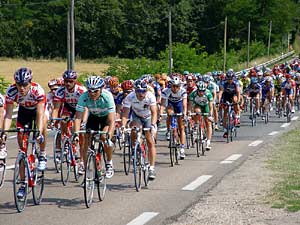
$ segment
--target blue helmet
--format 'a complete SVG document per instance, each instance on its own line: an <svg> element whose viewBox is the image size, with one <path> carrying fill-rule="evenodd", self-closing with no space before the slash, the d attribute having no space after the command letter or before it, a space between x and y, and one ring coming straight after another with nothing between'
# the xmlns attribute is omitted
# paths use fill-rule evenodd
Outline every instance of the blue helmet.
<svg viewBox="0 0 300 225"><path fill-rule="evenodd" d="M252 77L251 80L251 84L257 84L258 83L258 79L256 77Z"/></svg>
<svg viewBox="0 0 300 225"><path fill-rule="evenodd" d="M91 76L87 79L86 84L87 88L90 89L99 89L103 87L104 87L105 83L105 82L101 77L97 76Z"/></svg>
<svg viewBox="0 0 300 225"><path fill-rule="evenodd" d="M66 79L77 79L77 75L76 71L70 70L66 70L63 74L63 78Z"/></svg>
<svg viewBox="0 0 300 225"><path fill-rule="evenodd" d="M14 75L14 79L16 83L22 83L31 82L32 78L32 73L31 69L27 68L21 68L17 70Z"/></svg>

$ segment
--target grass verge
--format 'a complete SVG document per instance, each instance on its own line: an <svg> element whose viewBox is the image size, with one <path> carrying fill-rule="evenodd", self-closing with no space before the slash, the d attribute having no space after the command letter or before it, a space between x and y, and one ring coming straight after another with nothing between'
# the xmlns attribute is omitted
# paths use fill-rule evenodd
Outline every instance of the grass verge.
<svg viewBox="0 0 300 225"><path fill-rule="evenodd" d="M278 148L276 152L268 162L268 164L273 171L275 172L275 176L279 178L275 184L270 194L269 202L270 202L273 208L283 208L291 212L295 212L300 210L300 138L300 129L296 129L282 135L275 146Z"/></svg>

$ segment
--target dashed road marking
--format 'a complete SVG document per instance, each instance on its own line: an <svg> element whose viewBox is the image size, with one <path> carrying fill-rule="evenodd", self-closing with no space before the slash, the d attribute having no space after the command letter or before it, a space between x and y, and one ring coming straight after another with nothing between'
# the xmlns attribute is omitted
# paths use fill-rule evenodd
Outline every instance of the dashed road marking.
<svg viewBox="0 0 300 225"><path fill-rule="evenodd" d="M297 116L295 116L290 119L293 121L294 121L298 119L300 117Z"/></svg>
<svg viewBox="0 0 300 225"><path fill-rule="evenodd" d="M257 140L253 142L248 145L249 146L253 147L257 146L263 142L262 140Z"/></svg>
<svg viewBox="0 0 300 225"><path fill-rule="evenodd" d="M212 175L203 175L199 177L195 180L189 184L182 188L182 190L192 191L194 190L204 183L212 177Z"/></svg>
<svg viewBox="0 0 300 225"><path fill-rule="evenodd" d="M280 126L283 128L284 128L290 125L290 123L285 123Z"/></svg>
<svg viewBox="0 0 300 225"><path fill-rule="evenodd" d="M127 224L128 225L141 225L145 224L160 213L156 212L145 212L143 213Z"/></svg>
<svg viewBox="0 0 300 225"><path fill-rule="evenodd" d="M280 132L276 131L274 131L268 134L268 135L272 136L278 134Z"/></svg>
<svg viewBox="0 0 300 225"><path fill-rule="evenodd" d="M8 139L13 139L17 137L17 135L12 135L14 136L9 136Z"/></svg>
<svg viewBox="0 0 300 225"><path fill-rule="evenodd" d="M236 160L240 158L242 155L243 154L234 154L230 156L224 160L219 163L222 164L228 164L232 163Z"/></svg>

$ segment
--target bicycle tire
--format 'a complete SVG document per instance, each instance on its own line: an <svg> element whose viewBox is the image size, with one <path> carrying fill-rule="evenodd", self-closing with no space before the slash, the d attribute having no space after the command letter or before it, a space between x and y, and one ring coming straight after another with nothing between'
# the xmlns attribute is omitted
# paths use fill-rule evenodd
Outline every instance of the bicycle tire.
<svg viewBox="0 0 300 225"><path fill-rule="evenodd" d="M66 139L63 143L62 147L60 160L60 164L61 180L63 185L66 186L68 182L69 178L70 170L70 155L69 155L71 150L70 147L71 149L70 143L68 139Z"/></svg>
<svg viewBox="0 0 300 225"><path fill-rule="evenodd" d="M54 137L53 142L53 159L56 172L59 173L60 171L59 169L60 167L57 159L61 156L59 152L58 153L56 147L57 143L57 139L60 134L61 136L61 131L57 130Z"/></svg>
<svg viewBox="0 0 300 225"><path fill-rule="evenodd" d="M189 138L190 134L189 131L188 126L189 125L185 124L185 133L186 145L187 149L190 149L190 145Z"/></svg>
<svg viewBox="0 0 300 225"><path fill-rule="evenodd" d="M176 144L175 143L173 132L171 129L170 133L169 146L169 153L170 157L171 167L173 167L175 163L175 156L173 152L173 149Z"/></svg>
<svg viewBox="0 0 300 225"><path fill-rule="evenodd" d="M148 154L149 150L146 142L144 139L144 149L142 155L142 164L143 178L144 184L147 188L149 181L149 168L150 166L148 160Z"/></svg>
<svg viewBox="0 0 300 225"><path fill-rule="evenodd" d="M125 136L125 140L123 144L123 165L125 174L128 175L130 171L131 160L132 156L130 142L130 137L131 136L127 135Z"/></svg>
<svg viewBox="0 0 300 225"><path fill-rule="evenodd" d="M134 179L135 188L137 192L139 192L141 188L141 174L142 176L141 169L141 151L139 143L138 145L137 143L134 149L133 167Z"/></svg>
<svg viewBox="0 0 300 225"><path fill-rule="evenodd" d="M190 139L191 147L194 148L195 146L194 132L193 128L191 128L190 122L188 125L189 126L190 134Z"/></svg>
<svg viewBox="0 0 300 225"><path fill-rule="evenodd" d="M5 178L6 172L6 159L3 159L1 163L0 161L0 187L1 189L4 185Z"/></svg>
<svg viewBox="0 0 300 225"><path fill-rule="evenodd" d="M96 162L95 155L93 151L89 151L85 167L84 182L83 180L84 188L84 196L85 204L87 208L91 208L90 207L93 201L93 197L95 185L96 172Z"/></svg>
<svg viewBox="0 0 300 225"><path fill-rule="evenodd" d="M13 182L14 200L17 211L20 212L24 211L25 208L27 203L28 188L29 180L28 182L29 173L27 170L27 165L26 161L25 156L23 153L19 153L16 159L15 164ZM21 183L25 183L25 195L23 199L19 199L17 196L17 193L20 187L21 187ZM21 181L20 172L20 164L22 163L22 161L25 167L25 179L23 182Z"/></svg>
<svg viewBox="0 0 300 225"><path fill-rule="evenodd" d="M34 186L32 188L33 200L35 205L39 205L41 203L44 189L44 171L41 171L36 168L34 170Z"/></svg>
<svg viewBox="0 0 300 225"><path fill-rule="evenodd" d="M201 142L200 140L201 146L201 153L203 157L205 155L205 151L206 151L204 147L205 135L204 129L201 124L200 132L200 136Z"/></svg>
<svg viewBox="0 0 300 225"><path fill-rule="evenodd" d="M200 151L202 143L201 136L201 132L199 126L201 126L197 124L196 131L196 136L197 134L196 139L196 151L197 157L200 157Z"/></svg>
<svg viewBox="0 0 300 225"><path fill-rule="evenodd" d="M79 175L78 171L79 167L78 168L79 164L79 161L78 163L75 157L75 155L73 151L73 145L74 144L70 143L69 160L70 158L70 167L72 167L72 169L75 181L78 182L79 182Z"/></svg>
<svg viewBox="0 0 300 225"><path fill-rule="evenodd" d="M101 144L100 146L98 147L103 149L100 152L99 150L100 158L99 165L97 165L98 162L96 162L97 167L96 181L97 185L97 189L98 197L99 201L103 201L104 200L107 186L106 173L106 158L105 153ZM102 147L100 147L101 145Z"/></svg>

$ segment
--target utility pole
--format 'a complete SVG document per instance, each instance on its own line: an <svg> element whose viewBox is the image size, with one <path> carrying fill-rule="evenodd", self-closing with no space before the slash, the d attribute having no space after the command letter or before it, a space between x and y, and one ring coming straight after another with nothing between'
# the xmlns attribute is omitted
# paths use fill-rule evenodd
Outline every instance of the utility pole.
<svg viewBox="0 0 300 225"><path fill-rule="evenodd" d="M248 41L247 56L247 68L249 68L250 53L250 35L251 23L249 20L248 25Z"/></svg>
<svg viewBox="0 0 300 225"><path fill-rule="evenodd" d="M227 16L225 17L224 30L224 59L223 70L225 74L226 72L226 49L227 33Z"/></svg>
<svg viewBox="0 0 300 225"><path fill-rule="evenodd" d="M289 31L287 34L287 52L289 52L289 41L290 37L289 36Z"/></svg>
<svg viewBox="0 0 300 225"><path fill-rule="evenodd" d="M270 21L269 33L268 44L268 57L270 54L270 47L271 37L272 25L272 21Z"/></svg>
<svg viewBox="0 0 300 225"><path fill-rule="evenodd" d="M171 11L172 7L170 3L169 6L169 15L168 19L169 31L169 75L173 74L172 73L173 60L172 57L172 19L171 21L172 13Z"/></svg>
<svg viewBox="0 0 300 225"><path fill-rule="evenodd" d="M74 69L75 61L75 37L74 18L74 0L70 0L70 4L68 12L68 20L67 39L67 43L68 53L67 58L68 58L67 62L67 66L68 70L72 70Z"/></svg>

